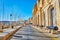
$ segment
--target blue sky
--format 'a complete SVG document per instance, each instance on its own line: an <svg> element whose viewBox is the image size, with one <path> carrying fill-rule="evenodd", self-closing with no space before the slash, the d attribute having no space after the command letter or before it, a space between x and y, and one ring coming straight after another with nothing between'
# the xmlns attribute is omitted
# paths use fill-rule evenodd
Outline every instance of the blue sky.
<svg viewBox="0 0 60 40"><path fill-rule="evenodd" d="M18 20L18 15L19 17L19 19L23 19L26 20L31 17L32 17L32 10L34 6L34 5L36 2L36 0L4 0L4 18L3 15L3 0L0 0L0 20L6 21L10 20L11 17L11 20ZM10 15L11 14L14 16L10 17Z"/></svg>

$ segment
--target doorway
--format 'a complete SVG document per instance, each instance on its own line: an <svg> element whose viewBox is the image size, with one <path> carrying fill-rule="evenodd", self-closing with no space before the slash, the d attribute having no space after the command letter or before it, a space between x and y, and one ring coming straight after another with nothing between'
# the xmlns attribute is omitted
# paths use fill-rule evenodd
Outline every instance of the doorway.
<svg viewBox="0 0 60 40"><path fill-rule="evenodd" d="M55 25L55 12L54 7L50 7L52 8L49 8L48 17L48 25L54 27Z"/></svg>
<svg viewBox="0 0 60 40"><path fill-rule="evenodd" d="M54 10L54 8L51 9L51 10L52 22L52 26L56 25L55 24L55 18L54 13L55 15Z"/></svg>

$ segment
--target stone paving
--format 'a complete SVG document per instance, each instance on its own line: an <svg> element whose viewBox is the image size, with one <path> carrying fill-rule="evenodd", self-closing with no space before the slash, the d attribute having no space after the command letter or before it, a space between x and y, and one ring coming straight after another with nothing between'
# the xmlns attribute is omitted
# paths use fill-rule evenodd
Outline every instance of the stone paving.
<svg viewBox="0 0 60 40"><path fill-rule="evenodd" d="M51 40L53 39L45 35L41 32L39 32L35 29L28 25L24 27L23 27L16 32L12 37L11 40Z"/></svg>
<svg viewBox="0 0 60 40"><path fill-rule="evenodd" d="M8 36L11 32L13 32L19 28L20 26L15 27L17 28L10 29L12 28L7 29L3 29L3 32L0 33L0 40L2 40Z"/></svg>

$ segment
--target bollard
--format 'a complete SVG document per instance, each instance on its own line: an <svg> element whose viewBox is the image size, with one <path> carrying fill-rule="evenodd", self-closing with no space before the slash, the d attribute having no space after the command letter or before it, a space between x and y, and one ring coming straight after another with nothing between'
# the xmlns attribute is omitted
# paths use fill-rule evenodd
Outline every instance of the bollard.
<svg viewBox="0 0 60 40"><path fill-rule="evenodd" d="M2 26L2 29L4 29L4 26Z"/></svg>
<svg viewBox="0 0 60 40"><path fill-rule="evenodd" d="M38 27L40 25L35 25Z"/></svg>
<svg viewBox="0 0 60 40"><path fill-rule="evenodd" d="M42 24L41 27L44 27Z"/></svg>
<svg viewBox="0 0 60 40"><path fill-rule="evenodd" d="M12 28L14 28L13 25Z"/></svg>
<svg viewBox="0 0 60 40"><path fill-rule="evenodd" d="M41 29L45 26L42 25L38 26L42 28Z"/></svg>
<svg viewBox="0 0 60 40"><path fill-rule="evenodd" d="M55 26L53 32L53 34L57 34L58 32L58 30L57 32L58 28L59 27Z"/></svg>

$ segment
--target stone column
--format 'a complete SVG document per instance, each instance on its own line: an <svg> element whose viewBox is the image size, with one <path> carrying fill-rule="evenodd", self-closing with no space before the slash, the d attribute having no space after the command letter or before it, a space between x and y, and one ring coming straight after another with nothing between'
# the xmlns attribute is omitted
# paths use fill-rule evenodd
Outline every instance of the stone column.
<svg viewBox="0 0 60 40"><path fill-rule="evenodd" d="M39 14L39 24L41 27L42 23L42 14L40 9Z"/></svg>
<svg viewBox="0 0 60 40"><path fill-rule="evenodd" d="M45 16L43 12L42 15L42 25L45 26Z"/></svg>
<svg viewBox="0 0 60 40"><path fill-rule="evenodd" d="M48 26L48 16L47 9L45 9L45 17L46 25L44 26Z"/></svg>
<svg viewBox="0 0 60 40"><path fill-rule="evenodd" d="M52 26L52 21L53 23L52 19L53 21L52 16L51 9L49 9L48 12L48 25L51 26Z"/></svg>
<svg viewBox="0 0 60 40"><path fill-rule="evenodd" d="M38 11L39 13L39 25L41 25L41 21L40 10Z"/></svg>
<svg viewBox="0 0 60 40"><path fill-rule="evenodd" d="M56 24L59 28L60 29L59 25L60 27L60 17L59 6L59 0L56 0L55 7L56 11L55 9L56 15Z"/></svg>
<svg viewBox="0 0 60 40"><path fill-rule="evenodd" d="M38 25L38 11L36 14L36 25Z"/></svg>

